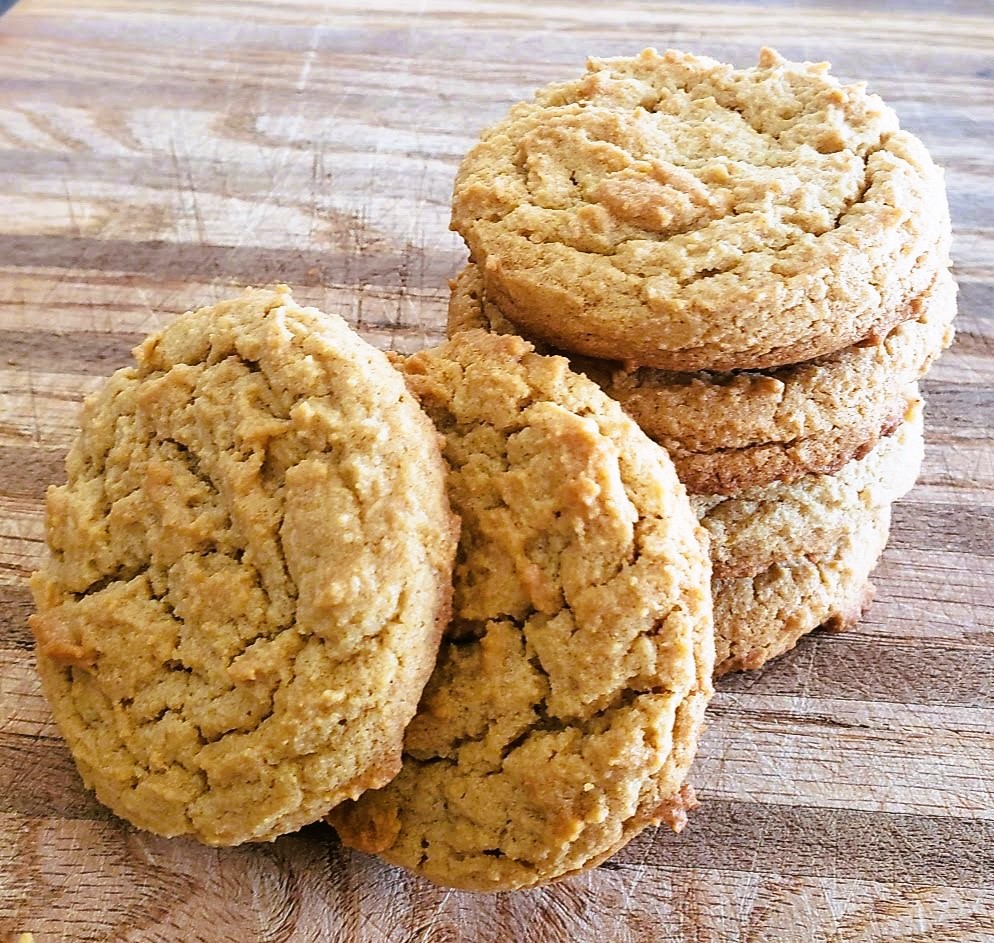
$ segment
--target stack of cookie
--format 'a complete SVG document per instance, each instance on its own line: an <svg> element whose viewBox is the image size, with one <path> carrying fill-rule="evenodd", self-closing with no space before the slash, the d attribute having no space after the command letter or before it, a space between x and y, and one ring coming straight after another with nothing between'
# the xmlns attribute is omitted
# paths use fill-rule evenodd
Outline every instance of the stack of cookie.
<svg viewBox="0 0 994 943"><path fill-rule="evenodd" d="M39 671L54 714L86 783L117 813L148 830L223 845L270 840L327 815L345 841L449 886L494 891L542 884L596 865L652 822L680 827L695 798L686 783L716 670L758 666L817 626L856 618L887 534L890 504L913 484L922 455L922 416L915 383L949 339L956 298L947 263L949 228L940 173L880 100L834 81L821 66L792 65L765 51L758 69L741 71L687 55L646 53L635 59L593 63L583 80L546 89L486 135L461 166L453 216L475 259L453 284L449 342L392 363L336 318L296 304L282 285L183 315L136 349L136 366L120 370L85 405L81 432L67 457L67 483L47 492L48 563L32 578Z"/></svg>
<svg viewBox="0 0 994 943"><path fill-rule="evenodd" d="M919 141L899 128L895 114L862 85L842 86L822 65L794 64L764 49L757 68L738 70L706 58L648 50L634 59L592 60L581 80L546 87L487 132L464 160L456 178L452 224L468 244L473 261L452 283L449 336L470 328L524 335L548 353L562 352L621 404L649 435L668 449L711 537L718 673L761 665L818 626L844 627L857 619L870 593L869 575L887 540L890 504L914 484L923 451L918 381L952 337L956 288L949 271L950 225L942 176Z"/></svg>

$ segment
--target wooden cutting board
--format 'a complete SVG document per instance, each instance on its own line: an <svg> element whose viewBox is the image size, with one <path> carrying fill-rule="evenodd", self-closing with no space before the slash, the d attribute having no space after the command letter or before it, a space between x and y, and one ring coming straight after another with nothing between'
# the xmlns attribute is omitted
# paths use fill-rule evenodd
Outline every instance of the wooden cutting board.
<svg viewBox="0 0 994 943"><path fill-rule="evenodd" d="M599 941L994 941L994 464L994 7L988 0L864 2L586 3L215 0L22 0L0 23L0 939L33 930L37 943L60 941ZM465 259L460 242L446 230L453 168L481 128L542 83L577 73L586 55L634 53L646 44L679 47L748 65L766 43L793 57L831 59L842 76L869 79L947 168L961 299L958 342L927 379L929 451L919 486L898 508L873 607L857 631L813 637L763 671L722 681L693 776L702 804L682 836L652 830L594 872L546 889L491 897L440 890L340 847L330 830L317 826L265 846L220 851L136 832L113 818L84 791L38 689L26 620L31 604L23 581L43 556L42 499L46 484L60 480L80 398L126 360L137 339L187 308L225 296L242 284L286 280L303 300L340 313L377 345L411 350L441 338L448 278Z"/></svg>

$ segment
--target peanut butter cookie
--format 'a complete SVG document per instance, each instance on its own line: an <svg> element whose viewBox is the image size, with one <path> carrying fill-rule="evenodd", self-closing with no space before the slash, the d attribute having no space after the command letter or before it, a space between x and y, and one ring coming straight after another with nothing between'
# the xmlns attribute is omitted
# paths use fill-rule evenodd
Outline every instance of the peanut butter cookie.
<svg viewBox="0 0 994 943"><path fill-rule="evenodd" d="M546 87L489 130L463 160L455 180L452 225L464 238L494 300L507 317L533 337L574 353L676 371L764 369L813 359L884 333L909 314L909 306L931 283L944 261L950 223L942 175L919 140L899 128L896 114L861 84L841 85L823 64L787 62L769 48L761 51L758 67L740 70L704 57L648 49L637 57L589 61L586 76Z"/></svg>
<svg viewBox="0 0 994 943"><path fill-rule="evenodd" d="M652 822L681 823L690 797L684 784L711 689L712 653L708 558L695 517L669 460L593 382L570 371L566 359L538 355L521 338L474 331L408 358L404 368L410 387L445 438L451 500L463 523L455 573L454 617L419 710L406 735L404 765L396 780L334 810L330 819L348 846L370 851L447 886L492 891L536 885L594 866Z"/></svg>
<svg viewBox="0 0 994 943"><path fill-rule="evenodd" d="M216 846L271 839L314 821L340 802L389 781L400 768L402 736L432 669L449 608L457 526L445 497L445 469L435 430L386 358L355 335L341 319L295 305L287 288L278 286L183 315L135 349L137 366L120 370L84 406L81 432L67 458L68 483L46 496L50 562L31 579L38 610L31 620L45 692L86 784L117 814L162 836L189 834Z"/></svg>

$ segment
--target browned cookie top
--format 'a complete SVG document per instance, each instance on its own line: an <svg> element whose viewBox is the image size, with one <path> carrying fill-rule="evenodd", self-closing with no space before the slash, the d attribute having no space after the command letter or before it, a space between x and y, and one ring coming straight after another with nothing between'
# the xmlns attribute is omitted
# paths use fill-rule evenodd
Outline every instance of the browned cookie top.
<svg viewBox="0 0 994 943"><path fill-rule="evenodd" d="M573 352L673 370L761 368L802 361L843 348L906 317L906 304L930 283L939 264L929 262L950 230L942 177L919 140L899 130L896 115L862 85L841 85L822 64L787 62L770 50L762 50L758 67L740 70L704 57L649 50L631 59L590 60L586 75L575 81L547 86L488 131L463 161L456 179L452 221L482 268L487 289L507 316L535 337Z"/></svg>

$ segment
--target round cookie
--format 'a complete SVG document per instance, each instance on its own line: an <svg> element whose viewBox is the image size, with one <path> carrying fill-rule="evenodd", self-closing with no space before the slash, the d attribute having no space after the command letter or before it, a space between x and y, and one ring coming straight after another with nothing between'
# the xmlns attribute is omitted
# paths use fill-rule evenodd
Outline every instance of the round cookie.
<svg viewBox="0 0 994 943"><path fill-rule="evenodd" d="M906 419L893 434L882 439L864 458L850 462L834 475L809 475L790 483L777 482L744 490L733 496L713 495L692 495L691 502L711 537L710 551L715 579L753 576L778 561L828 552L852 529L852 522L864 514L890 504L906 494L915 484L924 455L921 401L914 397L908 404Z"/></svg>
<svg viewBox="0 0 994 943"><path fill-rule="evenodd" d="M861 84L844 86L828 73L826 64L792 63L764 48L757 68L739 70L707 58L649 49L633 59L589 60L586 76L546 87L486 132L460 165L454 188L452 222L482 270L488 293L511 320L537 339L576 353L676 371L762 369L813 359L883 333L908 315L908 305L930 285L943 260L950 222L942 176L919 139L899 129L895 113Z"/></svg>
<svg viewBox="0 0 994 943"><path fill-rule="evenodd" d="M746 488L776 481L791 481L808 474L830 474L863 455L902 421L907 401L907 386L922 377L939 353L953 341L957 286L948 270L942 270L929 290L912 302L912 315L876 343L862 343L816 360L768 371L739 371L732 373L680 373L641 367L629 372L615 362L573 356L573 367L586 373L618 401L647 434L667 448L685 485L693 493L734 494ZM521 333L487 294L477 265L470 264L451 282L448 333L480 327L502 333Z"/></svg>
<svg viewBox="0 0 994 943"><path fill-rule="evenodd" d="M774 564L756 576L713 580L716 657L715 677L737 670L753 670L794 647L802 636L818 628L842 630L856 624L872 598L873 588L868 579L887 542L891 509L889 504L872 510L862 510L854 513L849 530L829 552Z"/></svg>
<svg viewBox="0 0 994 943"><path fill-rule="evenodd" d="M67 458L68 483L46 495L50 562L31 579L38 611L31 619L45 692L86 784L116 813L143 828L168 836L188 834L215 846L271 839L321 818L333 805L389 781L399 770L403 735L429 676L449 611L457 526L445 494L445 468L435 430L385 357L354 334L340 318L296 305L282 285L183 315L135 349L137 366L120 370L84 406L81 432Z"/></svg>
<svg viewBox="0 0 994 943"><path fill-rule="evenodd" d="M448 886L489 891L538 885L596 865L649 824L665 820L679 828L690 798L684 783L711 690L712 650L708 560L697 521L669 460L593 382L570 371L564 358L539 356L521 338L474 331L406 359L407 382L445 438L450 498L463 523L455 573L454 616L432 678L406 736L404 766L395 781L333 811L330 819L345 842Z"/></svg>

